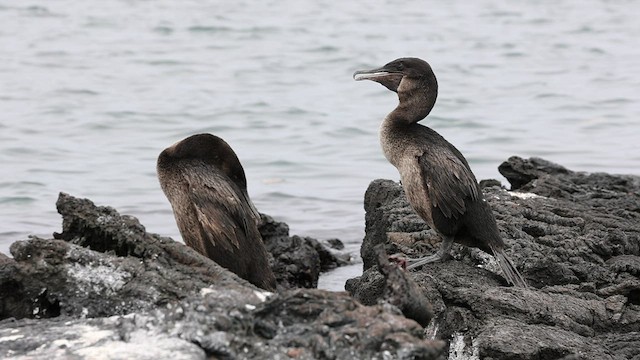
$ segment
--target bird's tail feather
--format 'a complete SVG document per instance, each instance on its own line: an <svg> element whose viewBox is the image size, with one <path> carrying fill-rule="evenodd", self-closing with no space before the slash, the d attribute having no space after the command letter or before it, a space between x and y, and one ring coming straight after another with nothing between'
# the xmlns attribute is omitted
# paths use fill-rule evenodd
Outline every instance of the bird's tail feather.
<svg viewBox="0 0 640 360"><path fill-rule="evenodd" d="M503 249L491 247L491 249L504 275L508 281L515 286L526 288L527 284L526 282L513 263L507 255L505 254Z"/></svg>

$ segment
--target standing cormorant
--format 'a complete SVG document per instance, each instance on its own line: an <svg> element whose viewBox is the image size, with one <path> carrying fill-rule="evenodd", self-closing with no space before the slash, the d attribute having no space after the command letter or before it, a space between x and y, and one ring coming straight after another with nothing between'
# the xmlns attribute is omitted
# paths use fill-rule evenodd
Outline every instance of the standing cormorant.
<svg viewBox="0 0 640 360"><path fill-rule="evenodd" d="M398 94L399 104L383 121L379 135L384 155L399 171L403 188L411 206L442 239L441 247L436 254L406 261L409 269L440 260L448 255L453 242L478 248L494 255L507 280L514 285L526 287L526 283L504 251L505 245L500 236L493 213L484 199L480 188L466 160L458 150L435 131L417 123L430 113L436 101L438 84L429 63L417 58L400 58L374 70L358 71L354 73L354 80L373 80Z"/></svg>
<svg viewBox="0 0 640 360"><path fill-rule="evenodd" d="M157 165L158 178L162 189L172 206L177 224L184 241L187 245L260 288L272 291L276 289L276 282L268 262L267 253L258 229L260 218L248 195L245 174L242 166L233 150L222 138L209 134L198 134L186 138L162 151L158 158Z"/></svg>

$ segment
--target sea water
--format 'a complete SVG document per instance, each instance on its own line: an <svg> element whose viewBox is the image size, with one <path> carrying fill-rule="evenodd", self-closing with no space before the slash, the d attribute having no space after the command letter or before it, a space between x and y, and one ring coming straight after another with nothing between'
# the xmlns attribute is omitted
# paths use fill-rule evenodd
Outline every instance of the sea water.
<svg viewBox="0 0 640 360"><path fill-rule="evenodd" d="M377 178L399 179L397 172L381 154L377 133L380 122L397 103L396 95L374 82L353 82L354 70L378 67L398 57L413 56L429 60L439 81L439 97L432 114L421 123L434 128L464 153L477 177L502 179L496 167L511 155L543 157L574 170L640 174L640 42L639 2L633 1L578 0L510 2L486 0L473 1L269 1L137 1L4 0L0 6L0 252L7 253L10 243L35 235L47 237L62 227L54 205L59 191L114 207L121 213L137 216L149 231L181 240L168 202L160 190L155 171L155 159L164 148L192 134L206 132L223 137L239 155L247 175L250 195L259 210L289 224L292 234L343 239L357 264L324 276L321 286L339 291L345 279L359 274L358 251L364 232L363 195L370 181Z"/></svg>

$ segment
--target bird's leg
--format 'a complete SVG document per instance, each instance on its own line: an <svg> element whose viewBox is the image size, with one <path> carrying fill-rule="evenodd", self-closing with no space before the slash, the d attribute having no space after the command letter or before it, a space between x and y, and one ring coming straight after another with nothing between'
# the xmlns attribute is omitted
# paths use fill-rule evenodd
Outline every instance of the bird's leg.
<svg viewBox="0 0 640 360"><path fill-rule="evenodd" d="M407 258L406 258L401 254L392 254L394 255L390 255L388 259L389 261L394 263L402 269L405 270L407 269Z"/></svg>
<svg viewBox="0 0 640 360"><path fill-rule="evenodd" d="M406 269L410 270L423 265L434 262L441 261L445 256L449 255L453 242L453 237L442 236L443 240L440 249L434 254L418 258L413 259L409 258L406 259Z"/></svg>

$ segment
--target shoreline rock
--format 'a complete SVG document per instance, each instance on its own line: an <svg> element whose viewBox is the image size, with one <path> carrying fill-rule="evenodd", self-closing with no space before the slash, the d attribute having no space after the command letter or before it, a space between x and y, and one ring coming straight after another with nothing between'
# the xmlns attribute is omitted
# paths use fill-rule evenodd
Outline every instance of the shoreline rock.
<svg viewBox="0 0 640 360"><path fill-rule="evenodd" d="M63 217L63 231L52 239L33 238L12 244L13 258L0 255L0 358L161 358L364 359L640 359L640 176L577 173L542 159L511 158L499 167L512 182L511 192L500 187L497 181L482 181L485 197L493 209L511 258L532 287L527 289L508 287L492 257L478 250L454 245L453 259L411 272L403 271L384 254L401 253L411 257L438 249L440 240L410 208L399 185L389 180L373 180L365 196L366 232L362 247L363 275L347 282L348 293L304 288L315 286L320 271L344 263L345 259L326 242L289 235L287 226L265 215L260 230L270 252L279 283L279 293L264 292L182 244L147 232L136 218L121 215L110 207L97 207L88 200L62 195L57 205Z"/></svg>
<svg viewBox="0 0 640 360"><path fill-rule="evenodd" d="M350 256L344 253L340 253L331 249L343 247L341 240L335 239L327 240L326 245L317 240L310 237L290 236L288 224L279 222L267 215L261 213L261 223L259 229L268 252L272 257L270 264L276 278L279 290L298 288L317 288L320 273L342 266L350 264Z"/></svg>
<svg viewBox="0 0 640 360"><path fill-rule="evenodd" d="M426 266L410 274L433 306L434 318L427 328L427 336L448 341L451 357L506 359L635 359L640 357L640 176L593 174L574 172L542 159L524 159L513 157L499 167L516 191L507 191L488 180L483 191L494 212L501 232L508 246L507 252L530 285L529 289L508 287L492 257L479 250L454 245L453 260ZM370 185L365 196L366 222L365 237L361 250L364 263L363 275L347 281L346 289L363 304L374 304L383 299L383 277L375 265L375 247L383 246L389 254L401 253L413 257L437 251L440 239L411 209L399 184L388 180L375 180Z"/></svg>
<svg viewBox="0 0 640 360"><path fill-rule="evenodd" d="M288 290L288 286L313 285L313 277L324 267L336 266L342 260L314 239L288 236L287 225L270 220L265 225L265 237L280 244L274 249L286 249L291 243L304 248L286 267L285 277L292 276L310 253L317 260L313 265L313 271L297 276L306 280L298 282L287 279L277 294L261 290L186 246L171 239L148 233L136 218L118 214L114 208L93 205L91 201L61 194L57 206L63 217L63 231L51 239L33 238L15 243L10 247L14 258L0 255L0 358L121 358L154 359L162 358L195 359L216 358L307 359L324 358L401 359L405 358L440 359L446 351L444 342L425 339L421 325L404 317L396 307L389 305L364 306L344 292L337 293L307 288ZM276 265L285 252L273 256Z"/></svg>

